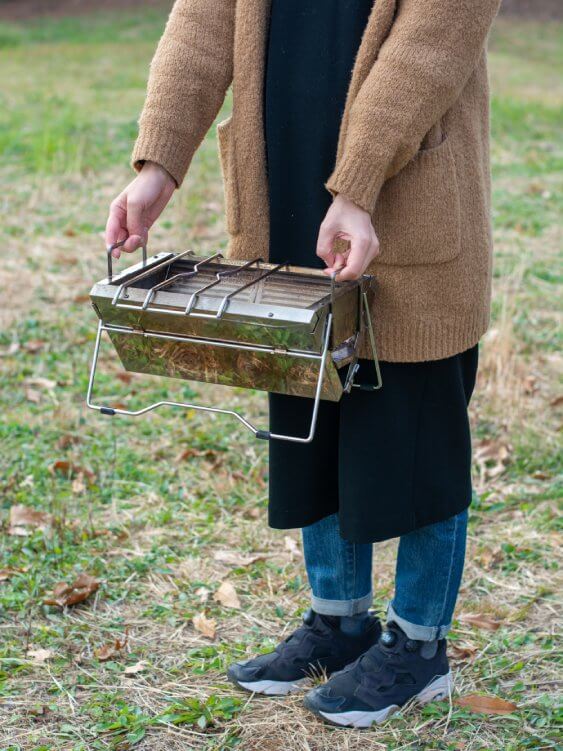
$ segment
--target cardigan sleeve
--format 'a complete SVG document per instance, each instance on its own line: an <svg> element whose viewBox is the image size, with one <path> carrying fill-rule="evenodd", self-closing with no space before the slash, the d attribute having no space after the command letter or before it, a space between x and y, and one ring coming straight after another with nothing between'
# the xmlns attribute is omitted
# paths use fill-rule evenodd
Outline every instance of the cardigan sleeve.
<svg viewBox="0 0 563 751"><path fill-rule="evenodd" d="M372 214L380 190L385 180L397 173L416 154L425 135L457 99L481 56L490 27L498 10L500 0L399 0L397 14L389 35L383 44L377 58L351 106L345 141L334 170L326 185L333 195L341 193Z"/></svg>
<svg viewBox="0 0 563 751"><path fill-rule="evenodd" d="M147 160L160 164L172 175L178 186L182 183L195 152L218 114L233 76L234 18L236 0L176 0L151 65L146 99L139 121L139 132L132 156L132 164L138 171Z"/></svg>

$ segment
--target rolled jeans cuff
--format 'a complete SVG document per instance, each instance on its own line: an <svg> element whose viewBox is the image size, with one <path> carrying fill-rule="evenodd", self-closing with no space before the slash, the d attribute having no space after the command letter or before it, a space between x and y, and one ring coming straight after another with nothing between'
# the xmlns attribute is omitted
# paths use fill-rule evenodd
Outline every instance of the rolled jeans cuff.
<svg viewBox="0 0 563 751"><path fill-rule="evenodd" d="M402 629L409 639L423 641L432 641L445 638L451 627L451 623L439 626L428 626L415 624L406 620L397 614L393 607L392 603L389 603L387 610L387 623L394 622Z"/></svg>
<svg viewBox="0 0 563 751"><path fill-rule="evenodd" d="M319 614L331 616L353 616L367 611L371 605L373 600L373 593L371 592L360 598L347 600L336 600L319 598L313 595L311 597L311 606L314 611Z"/></svg>

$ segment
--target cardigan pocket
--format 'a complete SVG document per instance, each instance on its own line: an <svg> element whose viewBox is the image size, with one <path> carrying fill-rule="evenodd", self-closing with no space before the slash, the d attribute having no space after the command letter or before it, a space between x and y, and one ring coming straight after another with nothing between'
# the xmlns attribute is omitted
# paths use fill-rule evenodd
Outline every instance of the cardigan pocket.
<svg viewBox="0 0 563 751"><path fill-rule="evenodd" d="M226 224L227 231L232 235L237 234L240 230L240 213L238 189L232 128L232 116L217 125L217 138L223 179L225 202Z"/></svg>
<svg viewBox="0 0 563 751"><path fill-rule="evenodd" d="M437 147L420 150L402 170L384 183L372 218L374 227L380 242L380 255L375 259L375 263L401 266L424 265L451 261L460 253L461 241L461 211L455 161L450 143L447 136Z"/></svg>

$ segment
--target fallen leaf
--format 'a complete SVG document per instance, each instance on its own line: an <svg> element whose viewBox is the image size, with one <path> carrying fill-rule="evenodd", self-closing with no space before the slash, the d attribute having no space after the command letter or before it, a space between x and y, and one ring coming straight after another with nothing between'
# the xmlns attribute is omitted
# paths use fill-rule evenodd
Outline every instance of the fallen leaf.
<svg viewBox="0 0 563 751"><path fill-rule="evenodd" d="M285 536L284 539L285 549L290 552L292 558L295 557L301 557L301 551L297 542L295 539L289 536Z"/></svg>
<svg viewBox="0 0 563 751"><path fill-rule="evenodd" d="M117 378L124 383L127 384L131 383L132 379L132 374L128 372L124 371L121 371L116 374Z"/></svg>
<svg viewBox="0 0 563 751"><path fill-rule="evenodd" d="M203 612L195 616L192 620L195 629L202 634L210 639L214 639L216 634L216 621L213 619L208 619Z"/></svg>
<svg viewBox="0 0 563 751"><path fill-rule="evenodd" d="M530 395L535 394L538 390L537 378L533 375L529 375L524 379L523 384L523 389L525 394Z"/></svg>
<svg viewBox="0 0 563 751"><path fill-rule="evenodd" d="M15 354L19 351L20 347L19 342L15 341L10 344L8 348L0 351L0 357L6 357Z"/></svg>
<svg viewBox="0 0 563 751"><path fill-rule="evenodd" d="M123 639L115 639L113 643L102 646L94 652L95 655L99 661L103 662L111 659L123 651L127 643L128 636L127 633Z"/></svg>
<svg viewBox="0 0 563 751"><path fill-rule="evenodd" d="M214 552L214 560L224 564L244 567L252 564L253 563L266 557L264 554L243 554L236 551L222 550Z"/></svg>
<svg viewBox="0 0 563 751"><path fill-rule="evenodd" d="M33 662L36 664L42 664L48 660L55 656L55 652L49 649L40 649L32 649L27 651L26 656L31 657Z"/></svg>
<svg viewBox="0 0 563 751"><path fill-rule="evenodd" d="M69 479L78 476L83 478L87 478L89 482L93 482L95 478L95 473L86 468L73 464L67 460L58 460L51 465L50 470L52 474L56 473L65 475Z"/></svg>
<svg viewBox="0 0 563 751"><path fill-rule="evenodd" d="M41 340L29 340L23 345L28 353L34 354L40 351L45 346L46 342Z"/></svg>
<svg viewBox="0 0 563 751"><path fill-rule="evenodd" d="M49 711L49 707L45 705L38 705L31 707L24 709L25 714L34 717L41 717L46 715Z"/></svg>
<svg viewBox="0 0 563 751"><path fill-rule="evenodd" d="M504 472L509 460L512 450L510 445L502 441L493 439L483 439L477 443L474 452L474 460L478 467L483 478L496 478Z"/></svg>
<svg viewBox="0 0 563 751"><path fill-rule="evenodd" d="M82 573L70 584L65 582L61 582L55 585L52 596L44 600L44 604L64 607L74 605L82 602L89 598L93 593L97 591L100 585L99 581L90 575Z"/></svg>
<svg viewBox="0 0 563 751"><path fill-rule="evenodd" d="M49 390L53 390L57 386L57 382L46 378L36 377L38 378L30 378L25 380L25 383L30 386L35 386L42 389Z"/></svg>
<svg viewBox="0 0 563 751"><path fill-rule="evenodd" d="M219 453L212 449L202 450L193 448L189 448L184 450L175 458L175 462L178 463L193 458L203 458L214 463L218 462Z"/></svg>
<svg viewBox="0 0 563 751"><path fill-rule="evenodd" d="M41 400L41 396L40 392L34 389L30 388L26 388L25 392L26 400L30 402L35 404L39 404Z"/></svg>
<svg viewBox="0 0 563 751"><path fill-rule="evenodd" d="M467 709L474 712L499 715L512 713L518 709L517 705L511 702L506 701L495 696L486 696L475 694L459 697L454 700L454 703Z"/></svg>
<svg viewBox="0 0 563 751"><path fill-rule="evenodd" d="M81 494L86 490L86 486L84 482L84 476L80 473L72 482L71 488L73 493L77 495Z"/></svg>
<svg viewBox="0 0 563 751"><path fill-rule="evenodd" d="M479 614L462 614L460 617L460 621L489 631L496 631L501 625L501 623L490 616Z"/></svg>
<svg viewBox="0 0 563 751"><path fill-rule="evenodd" d="M26 536L30 534L32 529L38 529L44 532L49 532L53 521L51 514L33 509L20 504L11 507L10 510L8 534L18 536Z"/></svg>
<svg viewBox="0 0 563 751"><path fill-rule="evenodd" d="M205 603L208 599L210 594L210 590L205 587L201 587L196 590L195 594L198 598L198 599L201 603Z"/></svg>
<svg viewBox="0 0 563 751"><path fill-rule="evenodd" d="M0 569L0 582L8 580L21 571L20 569L10 568Z"/></svg>
<svg viewBox="0 0 563 751"><path fill-rule="evenodd" d="M235 588L233 584L226 580L223 581L218 590L214 593L213 599L226 607L237 609L241 609L241 604Z"/></svg>
<svg viewBox="0 0 563 751"><path fill-rule="evenodd" d="M460 645L453 643L448 646L449 653L453 659L460 661L469 661L473 659L477 653L477 648L466 646Z"/></svg>
<svg viewBox="0 0 563 751"><path fill-rule="evenodd" d="M83 294L79 294L74 297L73 300L76 303L82 303L89 302L90 298L89 294L85 293Z"/></svg>
<svg viewBox="0 0 563 751"><path fill-rule="evenodd" d="M56 443L57 447L64 450L68 448L73 445L77 444L81 442L81 437L71 434L62 434Z"/></svg>
<svg viewBox="0 0 563 751"><path fill-rule="evenodd" d="M563 405L563 395L557 397L550 402L550 406L556 408Z"/></svg>
<svg viewBox="0 0 563 751"><path fill-rule="evenodd" d="M135 664L127 667L123 671L125 675L134 675L139 673L145 670L147 666L145 662L140 661Z"/></svg>

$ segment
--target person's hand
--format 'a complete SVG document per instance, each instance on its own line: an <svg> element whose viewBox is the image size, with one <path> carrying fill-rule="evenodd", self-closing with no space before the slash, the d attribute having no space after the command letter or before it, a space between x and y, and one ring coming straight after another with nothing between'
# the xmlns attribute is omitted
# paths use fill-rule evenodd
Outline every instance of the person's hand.
<svg viewBox="0 0 563 751"><path fill-rule="evenodd" d="M122 192L111 204L105 232L105 240L108 247L123 240L127 240L122 248L126 252L133 252L147 241L148 231L160 215L172 196L176 187L176 183L169 173L161 166L152 162L145 162L139 174ZM121 249L116 247L112 252L113 258L119 258Z"/></svg>
<svg viewBox="0 0 563 751"><path fill-rule="evenodd" d="M337 271L337 281L353 280L361 277L371 262L379 253L379 242L369 214L350 200L339 194L335 198L320 227L316 254L325 261L327 267L323 272L330 275ZM349 245L347 250L340 251L334 248L335 241L347 241Z"/></svg>

